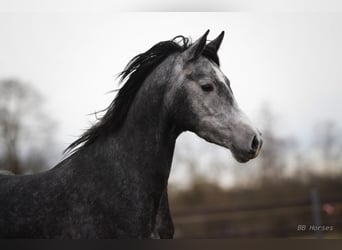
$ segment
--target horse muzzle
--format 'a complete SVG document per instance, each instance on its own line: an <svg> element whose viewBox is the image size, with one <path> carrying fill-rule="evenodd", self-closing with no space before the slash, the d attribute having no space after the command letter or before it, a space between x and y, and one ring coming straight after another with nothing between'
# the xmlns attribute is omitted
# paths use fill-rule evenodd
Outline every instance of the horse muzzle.
<svg viewBox="0 0 342 250"><path fill-rule="evenodd" d="M252 159L256 158L259 154L261 150L263 142L263 140L259 131L258 133L254 135L249 139L247 144L245 144L245 147L238 146L233 144L231 147L231 151L235 159L239 162L244 163Z"/></svg>

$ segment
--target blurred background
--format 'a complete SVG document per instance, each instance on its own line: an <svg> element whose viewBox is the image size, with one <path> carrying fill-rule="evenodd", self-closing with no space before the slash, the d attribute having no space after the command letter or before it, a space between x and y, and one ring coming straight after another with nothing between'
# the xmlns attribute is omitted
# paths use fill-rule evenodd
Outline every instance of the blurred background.
<svg viewBox="0 0 342 250"><path fill-rule="evenodd" d="M222 69L229 79L235 96L241 107L263 133L264 145L259 157L245 164L236 163L228 150L206 142L191 133L184 133L178 139L169 184L170 205L176 229L175 238L238 238L245 237L342 238L342 116L340 110L342 106L342 77L340 73L342 62L342 15L338 13L316 12L267 12L263 13L241 12L211 13L109 13L4 11L0 15L0 169L18 174L31 174L49 169L63 159L62 151L97 119L92 114L107 107L116 95L110 91L118 87L117 75L132 57L146 50L159 41L168 40L180 34L196 39L210 27L209 39L213 39L224 29L227 34L219 53Z"/></svg>

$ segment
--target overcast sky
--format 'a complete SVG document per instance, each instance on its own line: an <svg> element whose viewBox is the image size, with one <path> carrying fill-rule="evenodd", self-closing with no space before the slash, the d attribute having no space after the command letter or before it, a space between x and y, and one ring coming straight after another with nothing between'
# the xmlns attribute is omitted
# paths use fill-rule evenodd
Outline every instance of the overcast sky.
<svg viewBox="0 0 342 250"><path fill-rule="evenodd" d="M191 37L195 40L210 28L209 40L215 38L223 29L227 32L219 53L223 71L230 80L233 91L238 102L244 111L258 124L258 113L263 103L267 103L271 107L278 119L277 129L281 135L292 135L307 143L312 134L314 125L319 121L333 120L342 125L342 116L340 110L342 106L342 78L341 74L342 56L342 15L337 13L271 12L259 13L243 12L211 13L104 13L99 14L67 12L18 12L13 11L0 13L0 78L14 77L30 84L39 90L46 99L46 108L51 117L59 123L59 129L56 135L61 149L73 141L94 119L86 114L106 108L113 98L113 94L105 94L117 87L116 76L133 56L145 51L157 42L170 39L179 34Z"/></svg>

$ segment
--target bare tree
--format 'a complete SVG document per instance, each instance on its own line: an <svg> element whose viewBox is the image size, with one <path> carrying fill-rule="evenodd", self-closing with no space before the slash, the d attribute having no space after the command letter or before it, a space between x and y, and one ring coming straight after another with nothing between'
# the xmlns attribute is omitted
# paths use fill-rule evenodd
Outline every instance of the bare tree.
<svg viewBox="0 0 342 250"><path fill-rule="evenodd" d="M336 168L337 165L340 164L341 158L342 145L341 136L341 132L337 125L334 121L325 121L317 124L314 131L314 143L319 152L324 164L328 167ZM338 169L331 169L336 170Z"/></svg>
<svg viewBox="0 0 342 250"><path fill-rule="evenodd" d="M290 139L291 138L283 138L275 133L276 123L277 122L276 117L268 104L264 104L261 109L260 117L262 121L261 128L264 142L262 150L260 155L258 159L257 159L259 167L259 175L264 178L272 179L281 177L282 174L286 166L286 157L287 149Z"/></svg>
<svg viewBox="0 0 342 250"><path fill-rule="evenodd" d="M32 157L32 152L38 152L37 148L37 144L42 143L43 138L52 124L42 109L42 98L38 92L28 85L14 79L5 79L0 81L0 169L3 169L11 171L16 174L21 174L28 171L27 166L31 165L34 161L44 166L44 161L41 153ZM40 169L40 168L36 168L36 171Z"/></svg>

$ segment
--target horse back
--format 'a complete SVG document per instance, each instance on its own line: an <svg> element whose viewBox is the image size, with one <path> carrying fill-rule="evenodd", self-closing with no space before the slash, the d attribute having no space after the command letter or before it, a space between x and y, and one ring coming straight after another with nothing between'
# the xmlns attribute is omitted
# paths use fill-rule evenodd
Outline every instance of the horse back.
<svg viewBox="0 0 342 250"><path fill-rule="evenodd" d="M61 197L63 191L55 183L51 183L48 172L44 173L32 175L8 175L0 174L0 238L42 238L51 237L51 230L47 230L47 225L49 225L50 229L58 226L57 218L61 216L58 213L58 207L66 206L65 199Z"/></svg>

